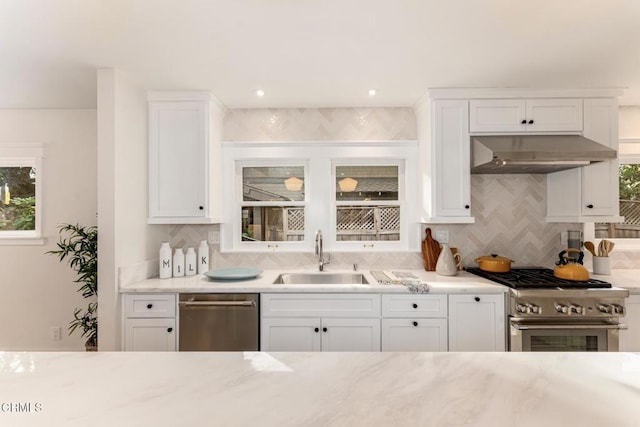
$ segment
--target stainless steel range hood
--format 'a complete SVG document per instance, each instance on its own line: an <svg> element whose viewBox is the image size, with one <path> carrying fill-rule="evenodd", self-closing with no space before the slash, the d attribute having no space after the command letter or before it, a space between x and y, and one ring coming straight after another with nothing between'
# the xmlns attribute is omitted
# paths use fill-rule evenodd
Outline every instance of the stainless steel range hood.
<svg viewBox="0 0 640 427"><path fill-rule="evenodd" d="M617 151L579 135L511 135L507 136L471 136L472 151L471 174L544 174L584 166L596 162L616 158Z"/></svg>

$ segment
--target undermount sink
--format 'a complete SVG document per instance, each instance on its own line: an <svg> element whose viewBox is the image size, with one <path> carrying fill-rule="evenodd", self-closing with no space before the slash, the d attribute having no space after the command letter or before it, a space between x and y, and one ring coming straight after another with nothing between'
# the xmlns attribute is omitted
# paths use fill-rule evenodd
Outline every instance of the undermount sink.
<svg viewBox="0 0 640 427"><path fill-rule="evenodd" d="M363 274L359 273L281 273L272 284L369 284L369 283Z"/></svg>

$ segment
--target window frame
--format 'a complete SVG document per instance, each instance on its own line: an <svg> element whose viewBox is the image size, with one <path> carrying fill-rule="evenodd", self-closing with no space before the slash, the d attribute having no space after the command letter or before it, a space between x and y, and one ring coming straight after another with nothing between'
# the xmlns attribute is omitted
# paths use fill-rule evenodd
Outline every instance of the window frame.
<svg viewBox="0 0 640 427"><path fill-rule="evenodd" d="M46 242L42 236L42 224L43 208L42 204L43 166L43 144L0 144L0 167L31 167L36 170L35 185L35 226L34 230L0 230L0 246L11 245L42 245Z"/></svg>
<svg viewBox="0 0 640 427"><path fill-rule="evenodd" d="M619 164L640 164L640 139L620 139L619 142L618 156ZM628 251L640 250L640 238L608 238L607 240L614 242L617 250ZM584 238L585 241L592 241L597 246L602 239L595 237L595 222L589 222L584 224L583 228Z"/></svg>
<svg viewBox="0 0 640 427"><path fill-rule="evenodd" d="M220 247L221 252L314 252L314 236L317 228L323 231L325 251L360 252L394 252L419 250L420 224L417 220L417 197L409 198L406 194L415 194L419 191L417 170L418 144L415 140L399 141L310 141L248 142L222 142L222 168L225 221L220 225L221 234ZM335 168L333 164L338 162L345 164L403 164L404 175L399 177L399 204L401 208L401 220L400 241L337 241L335 231L336 211L335 188ZM293 242L241 242L239 199L242 195L241 166L274 166L301 165L305 166L305 225L304 240Z"/></svg>

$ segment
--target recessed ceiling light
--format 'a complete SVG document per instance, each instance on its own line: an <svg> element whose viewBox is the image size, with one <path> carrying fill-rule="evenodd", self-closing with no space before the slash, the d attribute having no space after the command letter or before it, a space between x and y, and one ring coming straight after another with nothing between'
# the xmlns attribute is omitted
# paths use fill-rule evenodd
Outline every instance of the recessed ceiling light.
<svg viewBox="0 0 640 427"><path fill-rule="evenodd" d="M259 97L263 97L265 94L264 90L258 89L254 91L254 94Z"/></svg>
<svg viewBox="0 0 640 427"><path fill-rule="evenodd" d="M368 92L369 96L375 96L377 91L375 90L377 89L370 89Z"/></svg>

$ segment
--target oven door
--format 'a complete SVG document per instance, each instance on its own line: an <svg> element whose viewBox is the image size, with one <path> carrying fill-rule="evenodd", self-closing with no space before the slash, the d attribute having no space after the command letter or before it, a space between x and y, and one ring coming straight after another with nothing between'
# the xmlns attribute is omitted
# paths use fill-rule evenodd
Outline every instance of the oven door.
<svg viewBox="0 0 640 427"><path fill-rule="evenodd" d="M619 351L619 329L626 329L625 325L600 321L559 322L535 320L521 320L510 318L509 351L542 352L567 351L614 352Z"/></svg>

